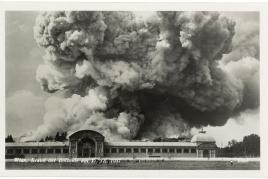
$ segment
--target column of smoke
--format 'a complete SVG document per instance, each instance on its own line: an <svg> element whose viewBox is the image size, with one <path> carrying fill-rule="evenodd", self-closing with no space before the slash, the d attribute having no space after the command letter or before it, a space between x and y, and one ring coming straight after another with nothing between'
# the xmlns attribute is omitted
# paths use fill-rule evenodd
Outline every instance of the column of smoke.
<svg viewBox="0 0 268 179"><path fill-rule="evenodd" d="M199 127L208 125L215 126L224 125L229 117L236 115L247 108L255 108L259 106L259 61L252 57L229 60L225 63L221 63L222 57L232 51L232 40L235 34L235 22L222 16L216 12L160 12L146 21L137 20L132 12L95 12L91 11L63 12L43 12L37 17L34 36L38 45L45 49L44 63L38 67L36 77L43 90L50 93L60 93L65 95L56 95L48 99L45 105L47 111L44 117L44 123L35 131L31 137L37 140L45 136L54 134L58 131L72 132L82 129L88 129L95 130L103 134L107 140L128 140L141 138L168 137L174 135L188 135L192 127Z"/></svg>

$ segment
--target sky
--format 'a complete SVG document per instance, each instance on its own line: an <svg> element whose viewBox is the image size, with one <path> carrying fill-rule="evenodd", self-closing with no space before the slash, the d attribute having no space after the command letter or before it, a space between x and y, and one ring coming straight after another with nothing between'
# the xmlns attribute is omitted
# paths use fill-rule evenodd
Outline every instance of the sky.
<svg viewBox="0 0 268 179"><path fill-rule="evenodd" d="M33 27L37 13L38 12L7 12L6 15L6 100L6 134L12 134L15 136L22 134L31 130L38 126L42 121L42 117L44 113L44 102L47 95L41 89L35 78L36 67L42 62L42 57L44 53L42 49L37 47L33 37Z"/></svg>
<svg viewBox="0 0 268 179"><path fill-rule="evenodd" d="M41 90L40 86L36 80L36 70L39 64L43 62L42 57L44 54L44 50L38 47L33 37L33 28L37 12L6 12L6 135L11 134L14 136L19 136L34 130L42 123L45 112L45 103L49 96L51 95ZM234 118L230 118L224 126L214 127L208 126L203 129L215 138L218 146L225 146L231 139L242 140L243 136L253 133L259 134L259 109L255 109L251 110L247 110ZM259 24L258 13L236 12L225 12L224 15L236 20L236 30L238 33L235 38L239 38L239 34L248 33L257 29ZM154 12L136 12L136 15L142 18L148 18L154 14ZM197 133L198 129L192 129L193 134Z"/></svg>

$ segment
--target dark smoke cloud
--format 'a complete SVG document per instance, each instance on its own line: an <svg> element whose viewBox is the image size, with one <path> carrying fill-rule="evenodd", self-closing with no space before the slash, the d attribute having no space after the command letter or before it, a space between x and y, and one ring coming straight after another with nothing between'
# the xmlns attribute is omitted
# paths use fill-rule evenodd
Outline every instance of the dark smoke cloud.
<svg viewBox="0 0 268 179"><path fill-rule="evenodd" d="M183 135L190 134L191 127L199 127L209 125L215 126L224 125L229 117L235 115L248 108L255 108L259 106L259 61L252 57L228 60L229 62L222 63L222 57L232 51L232 40L235 34L235 22L221 15L217 12L158 12L156 16L145 22L136 19L134 14L130 12L96 12L90 11L68 12L45 12L40 14L36 21L35 32L34 36L38 45L46 50L43 64L38 67L36 77L45 92L65 91L66 98L53 97L47 101L46 108L47 112L44 118L44 122L31 137L38 138L54 133L59 130L71 132L81 129L91 129L96 130L104 134L108 140L129 140L138 138L162 136ZM237 47L240 43L235 43Z"/></svg>

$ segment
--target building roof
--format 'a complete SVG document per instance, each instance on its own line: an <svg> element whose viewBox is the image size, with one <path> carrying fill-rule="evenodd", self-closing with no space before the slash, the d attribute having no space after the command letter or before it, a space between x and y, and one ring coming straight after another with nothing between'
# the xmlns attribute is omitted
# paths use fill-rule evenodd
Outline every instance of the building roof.
<svg viewBox="0 0 268 179"><path fill-rule="evenodd" d="M192 137L191 142L198 142L196 143L203 142L216 142L214 138L214 137L211 136L205 133L207 132L204 131L199 132L197 135L196 135Z"/></svg>
<svg viewBox="0 0 268 179"><path fill-rule="evenodd" d="M79 130L74 132L73 132L68 135L67 138L69 138L76 135L80 135L84 133L87 133L92 135L92 134L103 137L104 139L104 136L100 133L96 131L92 130Z"/></svg>
<svg viewBox="0 0 268 179"><path fill-rule="evenodd" d="M134 146L141 147L155 147L153 146L162 147L174 147L179 146L192 147L196 147L197 145L196 143L188 142L144 142L141 141L137 142L105 142L105 145L117 147L136 147Z"/></svg>
<svg viewBox="0 0 268 179"><path fill-rule="evenodd" d="M49 147L57 147L68 146L69 144L69 142L17 142L13 143L7 143L5 144L7 148L8 147L46 147L44 146Z"/></svg>
<svg viewBox="0 0 268 179"><path fill-rule="evenodd" d="M124 147L122 146L129 147L136 147L134 146L140 147L144 146L145 147L150 147L156 146L161 147L182 146L189 147L193 147L197 146L196 143L188 142L144 142L141 141L137 142L105 142L105 145L119 147ZM67 146L70 144L67 142L16 142L14 143L6 143L6 147L58 147Z"/></svg>

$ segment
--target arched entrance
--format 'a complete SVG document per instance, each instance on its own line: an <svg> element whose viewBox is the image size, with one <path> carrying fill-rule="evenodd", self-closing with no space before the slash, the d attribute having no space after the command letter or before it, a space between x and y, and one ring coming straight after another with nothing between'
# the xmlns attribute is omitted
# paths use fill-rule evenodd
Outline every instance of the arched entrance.
<svg viewBox="0 0 268 179"><path fill-rule="evenodd" d="M103 148L104 150L104 136L103 136L99 133L95 131L89 130L81 130L74 133L69 136L69 151L70 157L88 158L89 157L103 157L104 155Z"/></svg>
<svg viewBox="0 0 268 179"><path fill-rule="evenodd" d="M78 157L81 158L95 157L95 142L91 139L87 137L86 138L82 138L78 143Z"/></svg>
<svg viewBox="0 0 268 179"><path fill-rule="evenodd" d="M204 158L208 158L209 156L209 151L207 150L203 150L203 156Z"/></svg>

